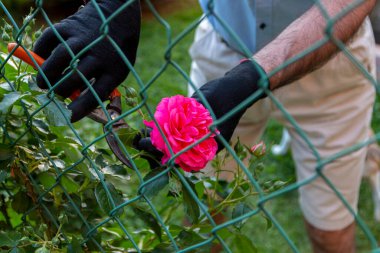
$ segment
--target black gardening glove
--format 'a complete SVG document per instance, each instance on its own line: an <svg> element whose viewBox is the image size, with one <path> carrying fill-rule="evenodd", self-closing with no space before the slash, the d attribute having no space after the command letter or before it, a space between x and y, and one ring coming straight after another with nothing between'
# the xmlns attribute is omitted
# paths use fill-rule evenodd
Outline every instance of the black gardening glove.
<svg viewBox="0 0 380 253"><path fill-rule="evenodd" d="M142 130L141 130L139 134L137 134L133 141L133 147L137 149L146 153L142 155L142 159L143 158L147 160L149 164L151 169L155 169L161 166L161 160L163 156L163 153L154 147L152 144L150 136L151 128L147 128Z"/></svg>
<svg viewBox="0 0 380 253"><path fill-rule="evenodd" d="M225 76L211 81L205 84L191 96L199 102L203 104L198 92L201 92L209 104L217 119L220 118L229 112L253 94L260 89L258 83L261 78L259 71L259 67L254 65L253 62L247 60L241 63L225 74ZM216 127L225 140L229 141L240 119L248 108L258 100L255 100L240 110L227 120L221 124ZM225 147L217 138L218 146L218 152ZM264 98L266 96L264 91L260 90L260 94L258 99Z"/></svg>
<svg viewBox="0 0 380 253"><path fill-rule="evenodd" d="M102 19L92 1L85 6L73 15L63 20L54 26L56 30L68 45L75 55L87 46L96 41L98 42L81 56L78 65L78 70L89 80L93 78L96 80L93 87L102 101L107 99L108 95L128 76L129 69L117 51L111 43L109 37L119 46L121 50L131 63L134 65L139 38L141 17L140 5L139 0L136 0L125 8L116 16L109 21L108 28L108 35L98 41L97 40L105 33L100 30L103 23ZM72 69L67 70L72 59L68 51L57 37L52 28L47 28L35 44L34 51L46 60L42 67L44 73L52 86ZM72 110L72 122L78 121L98 106L98 102L89 90L70 104L68 109ZM65 98L70 96L74 91L79 90L84 91L87 87L85 83L75 71L71 76L60 84L54 91ZM125 4L128 0L97 0L98 6L106 18L113 14ZM37 74L37 84L42 88L49 88L41 74Z"/></svg>

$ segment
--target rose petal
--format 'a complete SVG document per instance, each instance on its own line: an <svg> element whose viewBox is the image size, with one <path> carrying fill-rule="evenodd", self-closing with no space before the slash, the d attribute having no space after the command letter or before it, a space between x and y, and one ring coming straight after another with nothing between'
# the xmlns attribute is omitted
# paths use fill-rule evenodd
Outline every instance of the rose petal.
<svg viewBox="0 0 380 253"><path fill-rule="evenodd" d="M206 135L210 133L209 127L213 122L210 114L207 109L193 98L188 98L181 95L177 95L172 97L162 99L157 108L154 116L159 126L160 126L172 149L175 154L179 152L193 143L201 139ZM217 144L214 138L214 132L210 137L178 156L174 161L186 171L197 171L205 167L208 161L214 158L217 151ZM166 163L170 158L169 148L167 147L163 137L153 121L144 121L145 125L152 128L151 137L153 145L164 154L161 162Z"/></svg>

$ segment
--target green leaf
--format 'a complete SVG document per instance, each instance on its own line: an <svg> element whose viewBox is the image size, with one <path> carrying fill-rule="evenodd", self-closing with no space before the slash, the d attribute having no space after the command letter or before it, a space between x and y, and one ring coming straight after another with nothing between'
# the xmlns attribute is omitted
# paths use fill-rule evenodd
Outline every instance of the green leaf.
<svg viewBox="0 0 380 253"><path fill-rule="evenodd" d="M161 228L158 222L154 216L150 213L137 207L134 207L133 210L136 215L146 224L151 228L158 237L161 242L162 233Z"/></svg>
<svg viewBox="0 0 380 253"><path fill-rule="evenodd" d="M242 152L244 151L243 145L240 143L240 139L238 137L236 144L234 146L234 150L237 155L238 155Z"/></svg>
<svg viewBox="0 0 380 253"><path fill-rule="evenodd" d="M0 143L0 161L6 161L11 160L13 159L15 154L14 149L14 148L9 145Z"/></svg>
<svg viewBox="0 0 380 253"><path fill-rule="evenodd" d="M80 187L81 186L70 177L66 175L64 175L63 177L62 175L61 182L60 180L61 185L65 188L67 192L71 194L72 193L76 193L79 189Z"/></svg>
<svg viewBox="0 0 380 253"><path fill-rule="evenodd" d="M9 59L5 65L5 72L8 78L12 80L12 76L13 77L17 75L17 65L12 61L10 60ZM4 60L8 58L8 54L1 52L0 53L0 58L2 58ZM1 71L3 71L2 68ZM17 58L12 58L15 59Z"/></svg>
<svg viewBox="0 0 380 253"><path fill-rule="evenodd" d="M14 118L10 119L7 119L9 124L11 124L9 125L15 128L19 128L22 127L23 123L24 124L23 120L20 119L22 118Z"/></svg>
<svg viewBox="0 0 380 253"><path fill-rule="evenodd" d="M252 211L252 208L248 205L245 203L240 203L233 209L232 216L233 219L238 218ZM240 229L244 223L244 221L240 221L235 223L234 222L234 226L239 229Z"/></svg>
<svg viewBox="0 0 380 253"><path fill-rule="evenodd" d="M103 168L107 166L108 165L106 161L106 159L105 159L103 154L98 154L100 155L97 155L95 159L95 163L100 167Z"/></svg>
<svg viewBox="0 0 380 253"><path fill-rule="evenodd" d="M205 191L206 187L205 189L204 182L202 181L197 182L195 183L195 187L197 194L198 198L201 199L202 199L205 194L206 194Z"/></svg>
<svg viewBox="0 0 380 253"><path fill-rule="evenodd" d="M43 121L38 119L34 119L32 122L34 129L39 136L45 139L52 140L57 138L57 136L51 132L48 125Z"/></svg>
<svg viewBox="0 0 380 253"><path fill-rule="evenodd" d="M101 238L102 242L106 242L112 245L114 243L119 240L123 240L123 232L121 231L117 228L109 228L102 226L104 227L100 228L100 232L102 233L102 237Z"/></svg>
<svg viewBox="0 0 380 253"><path fill-rule="evenodd" d="M145 185L143 189L142 188L142 193L146 195L146 196L150 198L156 196L165 186L169 184L169 177L168 173L164 173L157 178ZM156 169L151 171L144 177L144 181L146 181L154 177L155 177L164 171L164 169Z"/></svg>
<svg viewBox="0 0 380 253"><path fill-rule="evenodd" d="M7 82L3 82L5 83L0 83L0 94L4 95L5 94L13 91L9 83Z"/></svg>
<svg viewBox="0 0 380 253"><path fill-rule="evenodd" d="M131 180L130 176L126 175L127 176L108 174L110 173L104 173L104 177L106 181L110 183L119 191L123 193L129 193L131 189L131 184L130 186Z"/></svg>
<svg viewBox="0 0 380 253"><path fill-rule="evenodd" d="M120 205L123 202L121 194L119 193L111 183L107 182L105 182L106 188L108 189L110 196L107 193L107 191L100 182L96 187L95 190L95 195L97 203L105 214L109 214L114 208L113 209L112 203L110 198L111 196L113 200L115 205L116 206ZM121 208L122 209L118 209L117 213L115 214L120 215L123 213L123 209Z"/></svg>
<svg viewBox="0 0 380 253"><path fill-rule="evenodd" d="M274 189L274 190L278 190L284 188L288 183L289 182L280 181L282 180L278 180L276 181L275 181L273 185Z"/></svg>
<svg viewBox="0 0 380 253"><path fill-rule="evenodd" d="M53 186L56 182L56 177L50 173L48 172L43 172L37 175L38 178L40 183L44 186L45 189L47 189Z"/></svg>
<svg viewBox="0 0 380 253"><path fill-rule="evenodd" d="M229 242L229 247L231 251L231 252L238 253L248 253L246 252L253 253L257 253L258 251L254 244L252 242L246 235L240 234L234 234L230 241Z"/></svg>
<svg viewBox="0 0 380 253"><path fill-rule="evenodd" d="M37 99L44 108L44 112L46 116L47 120L50 125L57 126L67 126L70 121L70 120L72 113L64 102L60 101L56 98L50 99L46 94L42 94L37 96Z"/></svg>
<svg viewBox="0 0 380 253"><path fill-rule="evenodd" d="M160 243L162 244L158 244L153 250L152 253L170 253L175 252L175 249L171 244L167 243Z"/></svg>
<svg viewBox="0 0 380 253"><path fill-rule="evenodd" d="M38 248L35 252L36 253L50 253L50 250L43 246L43 247Z"/></svg>
<svg viewBox="0 0 380 253"><path fill-rule="evenodd" d="M6 114L10 108L12 106L23 97L27 94L22 94L18 92L10 92L12 93L5 94L2 101L0 103L0 114Z"/></svg>
<svg viewBox="0 0 380 253"><path fill-rule="evenodd" d="M168 196L178 197L181 196L182 188L181 182L175 177L169 177L169 191Z"/></svg>
<svg viewBox="0 0 380 253"><path fill-rule="evenodd" d="M116 131L116 135L117 134L119 138L125 146L133 146L133 141L137 134L140 132L130 127L128 128L121 128Z"/></svg>
<svg viewBox="0 0 380 253"><path fill-rule="evenodd" d="M40 154L36 153L36 149L32 150L28 148L34 148L30 145L29 144L27 148L25 144L25 146L18 146L17 149L18 157L17 157L20 161L25 163L26 164L30 163L30 161L35 161L37 157L39 159L41 158ZM29 170L33 170L33 168L29 168Z"/></svg>
<svg viewBox="0 0 380 253"><path fill-rule="evenodd" d="M24 192L22 191L18 191L13 197L11 205L13 210L20 214L24 213L32 207L32 201L28 195Z"/></svg>
<svg viewBox="0 0 380 253"><path fill-rule="evenodd" d="M104 174L111 174L115 175L126 176L128 175L128 171L127 171L125 166L114 164L112 165L106 165L102 170Z"/></svg>
<svg viewBox="0 0 380 253"><path fill-rule="evenodd" d="M19 247L15 247L10 251L8 252L11 253L25 253L25 250L23 248Z"/></svg>
<svg viewBox="0 0 380 253"><path fill-rule="evenodd" d="M64 168L65 170L65 162L63 160L59 159L54 159L52 162L56 167L63 170Z"/></svg>
<svg viewBox="0 0 380 253"><path fill-rule="evenodd" d="M83 155L80 151L82 147L77 143L73 140L69 138L65 138L54 141L45 143L46 147L56 153L62 152L65 156L63 159L65 162L67 166L69 166L74 163L82 159ZM79 170L84 173L86 177L91 178L92 176L88 168L84 162L77 164L75 168Z"/></svg>
<svg viewBox="0 0 380 253"><path fill-rule="evenodd" d="M31 75L29 79L28 77L28 83L27 81L30 90L40 92L44 91L42 89L38 87L37 83L36 78L35 76Z"/></svg>
<svg viewBox="0 0 380 253"><path fill-rule="evenodd" d="M264 214L262 215L266 221L266 230L268 230L272 228L273 226L272 220L267 216Z"/></svg>
<svg viewBox="0 0 380 253"><path fill-rule="evenodd" d="M19 241L22 237L23 236L19 233L14 231L10 231L4 232L5 231L0 231L0 247L15 247L17 246Z"/></svg>
<svg viewBox="0 0 380 253"><path fill-rule="evenodd" d="M201 237L199 234L199 233L189 230L182 230L179 234L176 239L182 247L187 247L201 242L205 240L206 238Z"/></svg>
<svg viewBox="0 0 380 253"><path fill-rule="evenodd" d="M190 220L193 224L198 222L198 221L200 214L200 210L198 205L191 195L189 190L184 186L183 182L181 182L182 184L182 191L184 204L185 210L190 219ZM191 181L187 180L188 184L189 184L192 191L196 194L196 191L194 185Z"/></svg>
<svg viewBox="0 0 380 253"><path fill-rule="evenodd" d="M83 250L81 246L80 241L75 237L74 236L71 242L68 246L67 251L67 253L82 253L83 251Z"/></svg>

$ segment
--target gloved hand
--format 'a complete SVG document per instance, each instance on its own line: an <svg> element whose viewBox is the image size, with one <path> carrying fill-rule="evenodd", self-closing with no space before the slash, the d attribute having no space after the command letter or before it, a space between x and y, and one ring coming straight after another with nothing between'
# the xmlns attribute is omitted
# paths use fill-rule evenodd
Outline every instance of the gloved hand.
<svg viewBox="0 0 380 253"><path fill-rule="evenodd" d="M259 99L266 97L266 95L262 89L261 91L258 83L261 78L259 70L251 61L246 60L235 67L224 75L226 76L211 81L205 84L191 96L199 102L203 104L199 94L200 92L205 97L216 117L218 119L225 115L257 91L259 91L259 96L257 100L253 101L244 107L227 120L217 126L217 128L222 136L228 141L230 140L235 129L241 118L247 109L255 102ZM217 139L218 145L218 151L224 148L223 144Z"/></svg>
<svg viewBox="0 0 380 253"><path fill-rule="evenodd" d="M237 106L254 93L260 89L258 83L261 78L258 68L251 61L245 61L240 64L227 73L224 77L213 80L205 84L196 92L191 96L203 104L202 100L200 99L199 92L201 92L208 102L216 117L218 120L220 118ZM226 121L216 127L222 136L228 141L230 140L235 129L240 119L244 113L257 100L251 102ZM144 137L136 138L134 144L135 148L146 151L154 157L156 161L160 161L163 154L153 146L148 132ZM264 98L266 95L263 91L259 91L260 93L258 99ZM218 151L222 150L224 147L217 139L218 145Z"/></svg>
<svg viewBox="0 0 380 253"><path fill-rule="evenodd" d="M67 44L74 54L78 54L81 50L92 43L96 43L90 49L81 56L78 65L78 70L89 80L93 78L96 80L93 87L102 101L107 99L108 95L128 76L129 69L117 51L111 43L110 40L114 41L133 65L135 61L137 48L139 40L141 13L139 0L136 0L125 8L117 15L109 21L108 26L102 26L103 22L101 16L94 5L91 1L85 6L73 15L63 20L54 26L56 30L62 38ZM37 41L34 48L34 52L46 59L45 63L41 67L52 87L66 75L71 69L67 70L71 62L72 58L64 44L58 39L52 28L48 28ZM72 110L72 122L78 121L89 113L98 106L98 103L90 91L83 94L69 105L69 109ZM79 90L83 91L87 88L86 84L80 77L78 73L74 72L71 76L61 83L54 91L65 98L70 96L74 91ZM98 6L106 19L113 14L127 2L126 0L97 0ZM40 73L37 76L37 84L42 88L48 88L48 85ZM108 27L108 34L105 30Z"/></svg>
<svg viewBox="0 0 380 253"><path fill-rule="evenodd" d="M160 167L160 162L163 156L163 153L154 147L152 144L150 136L151 128L149 128L141 130L139 134L134 137L133 144L134 148L135 148L141 151L145 151L148 155L142 155L142 159L143 158L147 160L149 164L151 169L155 169L159 167Z"/></svg>

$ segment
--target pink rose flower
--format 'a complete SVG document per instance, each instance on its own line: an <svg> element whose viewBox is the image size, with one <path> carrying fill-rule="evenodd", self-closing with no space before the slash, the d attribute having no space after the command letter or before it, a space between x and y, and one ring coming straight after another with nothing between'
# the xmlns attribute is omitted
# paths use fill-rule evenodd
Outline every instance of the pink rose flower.
<svg viewBox="0 0 380 253"><path fill-rule="evenodd" d="M211 115L207 109L193 98L185 97L181 95L177 95L172 97L162 99L158 105L155 112L154 117L161 128L172 149L175 154L202 138L210 132L209 127L213 122ZM179 165L182 169L188 172L201 170L206 166L207 162L211 160L215 157L217 150L217 143L214 138L215 134L212 134L211 137L204 140L189 150L175 158L175 163ZM163 153L162 163L166 163L170 158L170 153L164 139L154 121L144 121L145 125L152 128L150 136L154 146Z"/></svg>

